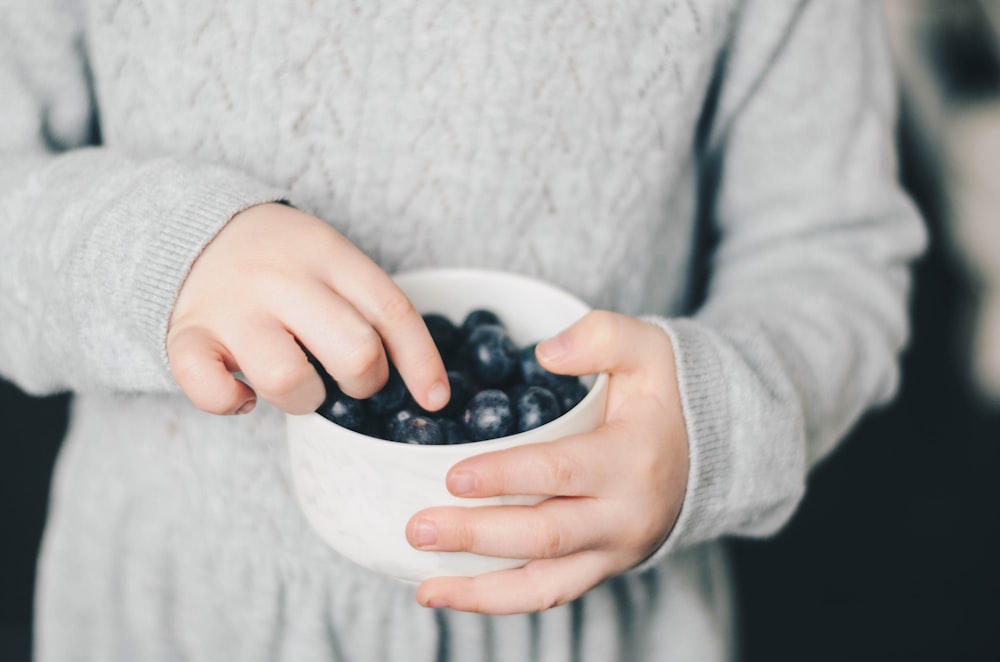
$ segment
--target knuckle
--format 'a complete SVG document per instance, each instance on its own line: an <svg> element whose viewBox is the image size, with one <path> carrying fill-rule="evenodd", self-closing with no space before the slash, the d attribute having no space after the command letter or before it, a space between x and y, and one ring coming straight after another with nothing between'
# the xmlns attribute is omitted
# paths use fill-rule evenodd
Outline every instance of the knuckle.
<svg viewBox="0 0 1000 662"><path fill-rule="evenodd" d="M621 334L621 316L612 312L605 310L594 310L587 313L587 321L590 333L596 340L599 346L607 347L616 345Z"/></svg>
<svg viewBox="0 0 1000 662"><path fill-rule="evenodd" d="M539 548L544 558L555 558L563 555L563 537L561 531L550 523L541 529L540 533Z"/></svg>
<svg viewBox="0 0 1000 662"><path fill-rule="evenodd" d="M454 530L454 535L457 546L460 550L467 551L475 551L478 540L474 527L470 526L466 523L459 523Z"/></svg>
<svg viewBox="0 0 1000 662"><path fill-rule="evenodd" d="M565 591L551 585L551 578L547 577L540 571L529 564L528 571L527 586L534 587L533 591L527 591L526 604L529 611L542 612L558 607L571 601L572 597Z"/></svg>
<svg viewBox="0 0 1000 662"><path fill-rule="evenodd" d="M358 377L377 371L383 357L383 351L380 339L374 330L370 330L361 339L356 342L343 354L341 363L345 376Z"/></svg>
<svg viewBox="0 0 1000 662"><path fill-rule="evenodd" d="M377 313L382 324L387 327L391 327L405 323L408 319L413 318L417 315L416 311L409 299L400 291L396 290L389 293L384 296L379 303Z"/></svg>
<svg viewBox="0 0 1000 662"><path fill-rule="evenodd" d="M268 399L274 398L278 399L283 398L291 393L308 378L307 368L309 364L290 361L274 361L258 370L257 381L254 385L262 391Z"/></svg>
<svg viewBox="0 0 1000 662"><path fill-rule="evenodd" d="M549 481L557 494L562 494L568 490L576 481L579 470L577 463L565 455L560 453L550 453L546 459L546 474Z"/></svg>

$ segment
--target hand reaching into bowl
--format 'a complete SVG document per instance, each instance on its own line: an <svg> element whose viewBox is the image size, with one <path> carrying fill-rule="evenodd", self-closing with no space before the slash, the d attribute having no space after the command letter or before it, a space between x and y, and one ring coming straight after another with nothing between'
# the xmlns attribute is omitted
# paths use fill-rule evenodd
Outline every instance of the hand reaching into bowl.
<svg viewBox="0 0 1000 662"><path fill-rule="evenodd" d="M497 614L510 614L543 610L571 601L599 583L642 562L664 542L679 514L689 473L687 438L675 373L673 351L668 335L654 325L613 313L597 311L538 347L538 359L549 371L565 374L610 373L605 423L593 432L476 456L454 465L447 477L448 488L454 495L473 498L510 494L532 494L552 497L534 506L446 507L427 509L416 514L406 527L409 543L421 550L468 551L485 555L532 559L523 567L472 577L435 577L422 583L416 597L425 606Z"/></svg>
<svg viewBox="0 0 1000 662"><path fill-rule="evenodd" d="M449 400L446 371L420 315L387 274L345 238L321 220L283 204L269 203L252 207L236 215L209 244L195 262L179 294L169 325L167 342L170 367L179 386L197 407L213 414L246 413L253 409L258 394L287 413L313 412L324 399L324 386L297 341L308 347L348 395L361 398L374 394L389 378L387 352L419 405L435 411ZM239 370L248 380L249 386L232 375Z"/></svg>

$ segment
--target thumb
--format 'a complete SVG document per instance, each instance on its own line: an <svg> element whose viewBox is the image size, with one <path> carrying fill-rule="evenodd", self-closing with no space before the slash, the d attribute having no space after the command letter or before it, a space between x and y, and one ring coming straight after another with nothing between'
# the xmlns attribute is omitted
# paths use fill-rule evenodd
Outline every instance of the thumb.
<svg viewBox="0 0 1000 662"><path fill-rule="evenodd" d="M539 363L548 370L557 374L580 375L602 372L619 373L640 370L659 363L665 351L672 356L669 337L657 326L625 315L601 310L589 312L581 319L558 335L537 344L536 353Z"/></svg>
<svg viewBox="0 0 1000 662"><path fill-rule="evenodd" d="M195 406L204 411L215 414L242 414L250 412L256 404L256 395L249 386L235 377L230 371L233 361L227 349L207 331L197 327L189 327L173 335L168 343L168 359L174 379Z"/></svg>

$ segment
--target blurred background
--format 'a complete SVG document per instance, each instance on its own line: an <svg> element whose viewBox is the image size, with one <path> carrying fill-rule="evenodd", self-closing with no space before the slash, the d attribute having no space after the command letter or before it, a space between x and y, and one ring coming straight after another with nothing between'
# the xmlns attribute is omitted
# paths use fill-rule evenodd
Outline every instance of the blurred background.
<svg viewBox="0 0 1000 662"><path fill-rule="evenodd" d="M901 96L900 152L903 181L924 213L932 238L931 248L916 268L912 340L904 359L902 388L893 404L866 417L836 453L812 474L806 499L789 525L775 539L731 542L739 593L744 661L877 659L881 661L1000 660L1000 413L1000 0L885 0L897 63ZM0 381L0 662L29 660L34 564L43 525L50 474L66 422L68 397L31 398Z"/></svg>

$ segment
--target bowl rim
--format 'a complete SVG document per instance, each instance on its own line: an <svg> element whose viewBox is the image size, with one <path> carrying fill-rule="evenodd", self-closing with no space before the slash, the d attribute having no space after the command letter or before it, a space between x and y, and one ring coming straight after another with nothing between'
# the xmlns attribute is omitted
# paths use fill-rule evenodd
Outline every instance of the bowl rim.
<svg viewBox="0 0 1000 662"><path fill-rule="evenodd" d="M600 396L601 391L606 390L609 377L606 372L598 373L584 398L571 409L550 422L530 430L492 439L454 444L424 445L407 443L383 439L354 431L334 423L315 412L299 415L288 415L297 418L316 418L324 425L333 427L353 443L377 444L386 447L406 447L414 450L404 452L439 453L454 453L461 448L480 449L485 453L492 448L502 449L507 446L521 445L527 436L536 436L538 432L554 424ZM588 312L593 309L578 297L562 288L537 278L521 274L496 269L457 267L429 267L398 272L391 276L393 280L431 276L463 277L480 276L498 277L542 287L579 305L583 311ZM595 374L591 373L579 377L589 377ZM535 443L546 443L540 440Z"/></svg>

